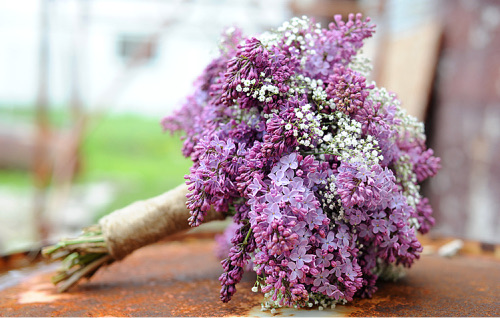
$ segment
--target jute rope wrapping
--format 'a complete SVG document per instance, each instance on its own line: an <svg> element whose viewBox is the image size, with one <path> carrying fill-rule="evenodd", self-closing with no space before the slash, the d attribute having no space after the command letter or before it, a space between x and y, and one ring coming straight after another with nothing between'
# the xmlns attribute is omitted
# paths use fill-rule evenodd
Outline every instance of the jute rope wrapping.
<svg viewBox="0 0 500 318"><path fill-rule="evenodd" d="M120 260L141 247L154 243L167 236L190 228L187 220L190 216L189 211L186 206L186 195L189 191L187 186L183 184L174 189L156 197L147 200L135 202L104 217L99 222L110 254L115 260ZM224 219L223 215L211 209L205 217L205 222Z"/></svg>

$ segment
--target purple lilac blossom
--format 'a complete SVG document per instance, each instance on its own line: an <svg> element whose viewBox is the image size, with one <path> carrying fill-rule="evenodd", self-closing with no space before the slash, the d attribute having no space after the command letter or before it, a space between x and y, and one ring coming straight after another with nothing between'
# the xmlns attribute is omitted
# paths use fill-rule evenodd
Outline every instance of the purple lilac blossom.
<svg viewBox="0 0 500 318"><path fill-rule="evenodd" d="M273 32L264 36L244 38L239 30L224 32L220 56L212 61L194 84L194 91L180 110L162 121L164 129L170 131L184 131L183 155L191 157L194 166L186 177L190 192L187 196L187 206L191 212L189 222L193 227L201 224L207 211L213 209L233 218L234 223L217 240L221 246L218 250L224 272L221 276L221 301L228 302L236 291L236 285L250 265L257 275L256 287L265 294L267 307L292 306L303 307L318 299L327 304L350 301L356 296L370 297L376 290L378 264L411 266L422 250L415 231L427 232L435 222L428 200L420 196L418 184L437 173L441 162L425 144L425 138L419 125L402 111L395 96L367 81L362 71L357 69L355 61L365 39L374 33L374 25L359 15L348 15L346 22L338 15L326 29L307 18L294 18Z"/></svg>

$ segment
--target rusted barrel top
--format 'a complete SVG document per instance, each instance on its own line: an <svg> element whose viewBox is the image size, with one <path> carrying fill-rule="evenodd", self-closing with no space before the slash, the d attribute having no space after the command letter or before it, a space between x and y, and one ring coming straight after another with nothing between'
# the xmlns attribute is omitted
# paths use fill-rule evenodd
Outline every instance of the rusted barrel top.
<svg viewBox="0 0 500 318"><path fill-rule="evenodd" d="M149 246L135 252L124 260L100 271L89 282L83 282L65 294L57 294L50 281L55 265L45 265L26 272L14 282L0 291L0 316L256 316L272 316L269 312L260 312L261 295L251 292L254 277L247 275L238 287L238 292L229 304L220 303L218 278L222 269L213 252L214 244L213 239L185 238L183 240L164 242ZM423 256L400 282L380 282L378 291L372 299L358 299L345 306L338 306L334 311L302 310L278 311L277 316L494 316L500 316L500 259L492 253L483 253L462 254L448 259L434 254Z"/></svg>

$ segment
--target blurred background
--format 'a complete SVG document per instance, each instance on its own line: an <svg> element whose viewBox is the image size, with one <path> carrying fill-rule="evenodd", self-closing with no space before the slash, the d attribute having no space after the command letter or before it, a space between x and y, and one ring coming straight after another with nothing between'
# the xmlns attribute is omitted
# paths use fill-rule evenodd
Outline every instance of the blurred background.
<svg viewBox="0 0 500 318"><path fill-rule="evenodd" d="M500 242L500 2L493 0L420 0L272 0L30 0L12 1L0 0L0 255L37 250L63 236L72 236L104 215L137 200L155 196L181 183L190 166L190 161L182 157L180 138L163 133L159 121L182 103L191 88L191 84L210 60L216 56L219 36L224 27L238 26L249 36L277 26L293 16L309 15L326 26L335 14L362 13L371 17L377 25L377 33L367 44L364 52L374 63L372 78L377 84L397 93L408 112L426 123L429 144L442 159L443 168L437 176L423 185L424 194L430 198L435 212L436 224L430 235L438 237L454 237L494 244Z"/></svg>

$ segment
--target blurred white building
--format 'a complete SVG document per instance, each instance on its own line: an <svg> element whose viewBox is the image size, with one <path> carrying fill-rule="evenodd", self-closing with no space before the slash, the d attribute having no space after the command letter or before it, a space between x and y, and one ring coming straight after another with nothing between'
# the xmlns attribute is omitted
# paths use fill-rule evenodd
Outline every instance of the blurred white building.
<svg viewBox="0 0 500 318"><path fill-rule="evenodd" d="M263 0L144 0L23 0L19 1L0 1L0 107L32 107L37 95L40 63L39 54L43 9L47 10L48 23L46 28L49 48L47 73L50 107L63 107L68 104L75 89L86 107L116 112L131 111L161 117L178 105L189 92L192 82L210 60L216 55L219 36L224 28L236 25L242 28L245 34L253 34L279 25L289 17L286 0L267 1ZM127 67L137 47L145 48L145 57L137 67Z"/></svg>

